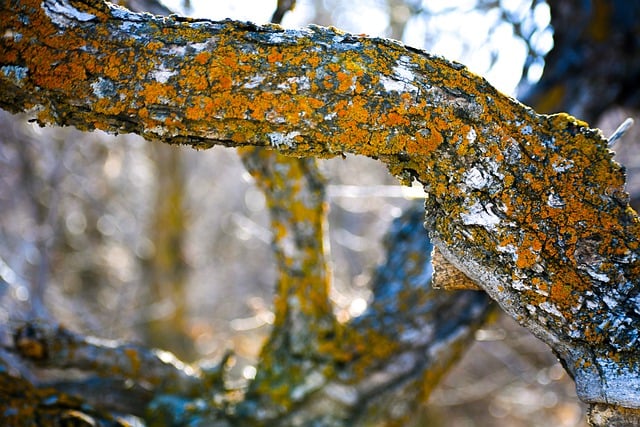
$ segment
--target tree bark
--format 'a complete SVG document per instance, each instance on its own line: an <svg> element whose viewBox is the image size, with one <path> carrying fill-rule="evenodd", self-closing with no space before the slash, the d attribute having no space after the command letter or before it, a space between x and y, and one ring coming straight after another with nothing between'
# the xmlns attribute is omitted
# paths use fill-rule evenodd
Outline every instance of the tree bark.
<svg viewBox="0 0 640 427"><path fill-rule="evenodd" d="M640 322L638 216L628 205L622 168L612 160L604 137L585 123L565 114L542 116L502 94L462 66L391 41L347 34L330 28L311 27L296 31L231 21L215 22L174 17L164 18L135 14L99 1L24 0L0 5L3 38L0 42L0 106L12 112L29 111L40 124L72 125L84 130L101 129L111 132L135 132L147 138L205 148L214 145L241 146L269 146L289 155L328 157L348 152L378 158L406 183L416 178L428 192L426 226L443 256L489 293L513 317L552 347L575 379L581 400L640 409L640 372L637 341Z"/></svg>

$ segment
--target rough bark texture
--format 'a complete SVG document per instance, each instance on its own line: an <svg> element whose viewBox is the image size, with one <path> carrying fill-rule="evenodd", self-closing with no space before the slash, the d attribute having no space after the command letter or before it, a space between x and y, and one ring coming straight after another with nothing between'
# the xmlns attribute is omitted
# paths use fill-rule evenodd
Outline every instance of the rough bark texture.
<svg viewBox="0 0 640 427"><path fill-rule="evenodd" d="M427 191L427 228L443 256L497 300L501 307L552 347L575 379L580 399L640 409L640 371L637 340L640 320L638 219L624 192L624 176L599 132L567 114L542 116L500 93L461 66L390 41L342 33L334 29L311 27L299 31L227 21L219 22L139 15L96 1L23 1L0 4L3 37L0 42L0 107L13 112L30 111L41 124L73 125L83 130L101 129L113 132L134 132L149 138L203 148L218 144L270 146L290 155L327 157L349 152L378 158L406 183L416 178Z"/></svg>
<svg viewBox="0 0 640 427"><path fill-rule="evenodd" d="M523 102L544 113L567 111L595 123L611 108L620 107L640 111L640 94L637 87L640 77L640 0L614 1L591 0L587 2L550 0L549 4L552 10L551 24L554 29L554 47L545 59L545 69L540 81L520 95ZM590 408L589 422L595 425L639 425L639 415L631 411L622 411L620 407L596 404ZM637 207L637 193L632 195L633 205Z"/></svg>
<svg viewBox="0 0 640 427"><path fill-rule="evenodd" d="M5 370L0 371L0 379L9 383L16 381L33 391L32 395L25 395L8 386L2 391L1 412L14 414L16 420L30 419L19 408L26 407L35 418L43 416L42 411L61 414L68 408L49 397L53 394L74 402L67 394L83 396L87 411L77 411L97 423L112 419L114 412L142 416L149 425L338 426L371 425L404 425L438 381L469 344L474 332L493 309L485 293L468 291L454 294L431 289L430 245L422 228L422 209L412 209L393 223L386 242L389 258L378 269L372 284L374 298L368 310L351 324L334 326L333 335L313 336L314 331L323 331L322 323L331 325L329 316L313 313L314 301L291 302L289 310L298 309L300 313L287 313L265 348L256 379L246 391L228 382L225 367L228 356L216 364L204 366L186 366L167 353L128 344L121 344L79 336L61 327L35 323L20 328L15 334L15 348L19 355L43 369L77 369L89 375L79 380L54 383L42 391ZM304 292L306 288L298 287L287 293L292 300ZM318 320L319 325L293 324L311 320ZM306 289L307 294L318 294L312 289Z"/></svg>
<svg viewBox="0 0 640 427"><path fill-rule="evenodd" d="M635 427L640 426L640 417L637 410L622 407L615 405L595 404L590 407L588 415L588 420L589 424L595 427Z"/></svg>

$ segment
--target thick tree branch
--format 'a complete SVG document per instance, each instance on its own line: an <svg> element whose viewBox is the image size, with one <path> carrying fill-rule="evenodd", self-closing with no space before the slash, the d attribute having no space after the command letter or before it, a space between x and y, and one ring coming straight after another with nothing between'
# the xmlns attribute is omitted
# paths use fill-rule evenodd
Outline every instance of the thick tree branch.
<svg viewBox="0 0 640 427"><path fill-rule="evenodd" d="M510 314L553 348L576 379L579 396L587 402L605 402L640 408L640 372L637 343L640 320L638 218L629 207L621 167L614 162L601 134L568 115L542 116L503 95L459 65L386 40L362 37L318 27L297 31L228 21L219 22L138 15L97 1L71 2L23 0L0 5L3 38L0 42L0 106L14 112L30 110L41 124L73 125L85 130L97 128L113 132L136 132L146 137L207 147L217 144L271 146L285 153L301 156L331 156L348 152L379 158L397 176L419 179L427 192L427 227L444 257L486 290Z"/></svg>

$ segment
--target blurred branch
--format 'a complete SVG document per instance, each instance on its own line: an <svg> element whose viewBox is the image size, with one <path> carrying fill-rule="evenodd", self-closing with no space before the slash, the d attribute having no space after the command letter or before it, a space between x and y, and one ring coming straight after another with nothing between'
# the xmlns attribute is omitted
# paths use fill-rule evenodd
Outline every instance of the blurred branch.
<svg viewBox="0 0 640 427"><path fill-rule="evenodd" d="M637 24L640 20L640 0L614 1L548 0L551 11L551 23L554 33L554 46L545 58L545 67L540 81L519 96L521 100L542 112L566 111L595 123L602 113L613 106L620 106L638 110L640 106L640 93L638 89L638 77L640 73L640 29Z"/></svg>
<svg viewBox="0 0 640 427"><path fill-rule="evenodd" d="M76 334L60 326L55 326L41 322L26 324L16 330L14 337L15 350L23 357L32 361L42 368L68 369L72 368L95 373L106 378L121 378L128 379L147 386L153 390L161 392L177 392L190 396L201 393L203 388L203 380L200 372L176 359L172 354L164 351L149 349L139 345L120 343Z"/></svg>
<svg viewBox="0 0 640 427"><path fill-rule="evenodd" d="M187 304L187 282L189 270L184 253L184 243L189 219L185 210L184 198L186 193L182 152L176 148L157 144L149 147L150 155L156 166L155 188L156 192L149 233L149 237L154 248L153 256L141 263L145 282L144 291L146 301L142 303L143 321L142 330L151 346L170 350L180 357L189 360L195 357L193 342L188 335Z"/></svg>
<svg viewBox="0 0 640 427"><path fill-rule="evenodd" d="M307 390L303 395L294 397L294 389L304 390L310 377L324 371L333 358L331 351L337 334L337 326L329 299L329 278L325 244L326 211L325 184L313 158L302 159L288 158L274 152L258 148L250 148L240 151L243 162L265 194L271 218L271 227L274 232L273 248L278 269L278 274L275 297L275 317L274 328L268 341L261 353L257 376L250 386L248 398L268 402L260 405L262 412L271 412L276 407L288 413L295 401L300 401L311 389ZM263 415L271 418L281 414Z"/></svg>
<svg viewBox="0 0 640 427"><path fill-rule="evenodd" d="M51 317L45 303L45 292L51 277L50 257L53 244L56 240L54 234L57 229L56 224L59 212L60 190L59 186L64 172L64 163L71 146L65 141L59 141L60 148L58 154L55 158L48 174L43 179L39 179L36 170L37 161L33 146L35 142L25 142L17 144L18 158L20 162L20 170L21 184L26 194L30 195L29 206L37 231L35 242L33 243L37 252L37 260L30 284L28 298L30 306L29 317L43 319Z"/></svg>
<svg viewBox="0 0 640 427"><path fill-rule="evenodd" d="M366 312L352 322L353 334L361 350L350 369L354 376L349 384L357 391L357 409L352 418L360 425L374 425L381 420L386 420L384 425L406 425L411 417L426 400L441 378L457 361L469 346L475 332L484 322L495 307L484 292L462 291L452 292L440 291L432 288L431 244L423 227L423 214L420 203L415 203L401 217L394 221L385 239L386 260L377 270L372 280L373 298Z"/></svg>
<svg viewBox="0 0 640 427"><path fill-rule="evenodd" d="M280 24L283 18L286 13L293 10L296 4L296 0L278 0L277 7L272 16L271 21L273 23Z"/></svg>
<svg viewBox="0 0 640 427"><path fill-rule="evenodd" d="M60 426L64 425L75 426L112 427L128 427L132 425L124 419L107 411L101 411L89 406L84 399L69 396L52 388L46 388L40 389L24 378L13 374L6 367L3 358L0 358L0 412L2 416L2 424L8 426Z"/></svg>

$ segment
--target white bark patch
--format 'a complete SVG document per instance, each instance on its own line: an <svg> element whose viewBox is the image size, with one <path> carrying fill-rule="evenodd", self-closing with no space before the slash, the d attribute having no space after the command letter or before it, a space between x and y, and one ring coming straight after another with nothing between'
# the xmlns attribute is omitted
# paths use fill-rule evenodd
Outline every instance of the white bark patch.
<svg viewBox="0 0 640 427"><path fill-rule="evenodd" d="M381 76L380 81L387 92L398 92L402 93L407 92L419 92L418 87L410 83L415 80L415 75L412 70L408 69L405 64L400 64L393 67L394 76Z"/></svg>
<svg viewBox="0 0 640 427"><path fill-rule="evenodd" d="M272 44L282 44L285 40L282 33L270 33L267 38L268 38L268 42Z"/></svg>
<svg viewBox="0 0 640 427"><path fill-rule="evenodd" d="M511 284L511 287L516 290L521 291L528 289L530 289L528 287L523 281L519 280L513 280Z"/></svg>
<svg viewBox="0 0 640 427"><path fill-rule="evenodd" d="M177 75L177 71L172 71L168 69L163 66L159 67L161 68L151 71L151 77L155 80L160 83L167 83L171 76Z"/></svg>
<svg viewBox="0 0 640 427"><path fill-rule="evenodd" d="M524 135L531 135L533 132L533 130L531 126L530 125L526 125L520 128L520 133Z"/></svg>
<svg viewBox="0 0 640 427"><path fill-rule="evenodd" d="M508 253L514 255L517 253L517 248L516 246L512 244L507 244L509 245L501 246L497 246L496 249L500 252L504 253Z"/></svg>
<svg viewBox="0 0 640 427"><path fill-rule="evenodd" d="M158 125L148 129L144 129L144 133L148 133L156 135L159 137L162 137L168 134L167 130L163 127Z"/></svg>
<svg viewBox="0 0 640 427"><path fill-rule="evenodd" d="M558 195L554 193L550 193L548 197L547 204L549 207L556 208L561 208L565 206L565 203L563 199Z"/></svg>
<svg viewBox="0 0 640 427"><path fill-rule="evenodd" d="M133 34L134 33L139 30L142 24L135 22L125 21L120 25L120 29L125 32ZM139 37L135 36L133 37L137 38Z"/></svg>
<svg viewBox="0 0 640 427"><path fill-rule="evenodd" d="M471 144L472 144L475 142L477 135L477 134L474 128L470 128L470 129L466 136L467 141Z"/></svg>
<svg viewBox="0 0 640 427"><path fill-rule="evenodd" d="M501 188L504 175L499 172L499 167L498 163L491 159L486 159L481 164L477 164L471 168L464 172L461 183L458 185L464 192L468 192L470 190L489 190L490 193ZM475 139L475 131L470 131L466 139ZM499 206L495 206L497 209L502 210Z"/></svg>
<svg viewBox="0 0 640 427"><path fill-rule="evenodd" d="M215 43L207 42L200 42L202 43L197 43L189 44L189 49L193 49L194 52L200 52L210 50L208 51L213 51L215 47Z"/></svg>
<svg viewBox="0 0 640 427"><path fill-rule="evenodd" d="M111 80L100 77L97 81L91 84L94 95L100 99L105 98L111 98L117 95L115 85Z"/></svg>
<svg viewBox="0 0 640 427"><path fill-rule="evenodd" d="M120 20L129 21L134 21L139 22L143 21L143 17L139 14L134 13L123 7L115 4L109 4L111 11L112 16Z"/></svg>
<svg viewBox="0 0 640 427"><path fill-rule="evenodd" d="M52 21L54 23L60 26L64 27L75 21L86 22L96 18L96 16L92 14L80 11L74 7L66 0L60 0L56 1L44 1L40 4L45 13Z"/></svg>
<svg viewBox="0 0 640 427"><path fill-rule="evenodd" d="M477 189L482 189L488 186L492 183L491 177L478 168L474 167L464 173L463 179L466 186L470 188Z"/></svg>
<svg viewBox="0 0 640 427"><path fill-rule="evenodd" d="M597 272L592 269L585 269L586 271L593 279L606 283L610 281L610 279L607 274Z"/></svg>
<svg viewBox="0 0 640 427"><path fill-rule="evenodd" d="M459 214L462 220L465 225L479 225L491 230L500 222L500 218L491 211L493 204L488 202L486 206L478 202L476 202L470 207L468 212Z"/></svg>
<svg viewBox="0 0 640 427"><path fill-rule="evenodd" d="M28 73L28 68L19 66L8 65L0 67L0 72L13 81L13 83L22 88L23 81L26 77Z"/></svg>
<svg viewBox="0 0 640 427"><path fill-rule="evenodd" d="M310 90L311 88L311 84L309 79L306 75L301 77L293 77L289 79L291 82L296 84L298 90Z"/></svg>
<svg viewBox="0 0 640 427"><path fill-rule="evenodd" d="M552 166L553 170L558 173L561 173L566 171L572 168L573 166L573 160L563 159L554 163Z"/></svg>
<svg viewBox="0 0 640 427"><path fill-rule="evenodd" d="M386 76L381 76L380 81L384 87L387 92L404 92L405 90L406 83Z"/></svg>
<svg viewBox="0 0 640 427"><path fill-rule="evenodd" d="M545 301L539 305L540 308L546 312L560 318L564 318L563 314L560 312L556 306L547 301Z"/></svg>
<svg viewBox="0 0 640 427"><path fill-rule="evenodd" d="M277 132L272 132L268 134L268 137L272 146L279 149L283 145L292 149L295 145L295 137L300 135L300 132L295 131L285 134Z"/></svg>
<svg viewBox="0 0 640 427"><path fill-rule="evenodd" d="M279 83L277 86L278 89L283 90L290 91L294 87L298 90L309 90L311 87L309 78L305 76L300 77L290 77L284 82ZM244 87L247 87L246 83Z"/></svg>
<svg viewBox="0 0 640 427"><path fill-rule="evenodd" d="M612 297L608 295L604 295L603 298L603 300L607 306L611 309L612 309L618 306L618 302Z"/></svg>
<svg viewBox="0 0 640 427"><path fill-rule="evenodd" d="M393 70L398 78L402 80L410 82L414 81L414 75L412 71L408 69L403 66L394 66Z"/></svg>
<svg viewBox="0 0 640 427"><path fill-rule="evenodd" d="M264 76L256 75L251 78L248 82L243 85L244 88L251 89L255 88L261 85L265 78Z"/></svg>

